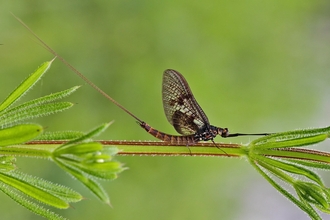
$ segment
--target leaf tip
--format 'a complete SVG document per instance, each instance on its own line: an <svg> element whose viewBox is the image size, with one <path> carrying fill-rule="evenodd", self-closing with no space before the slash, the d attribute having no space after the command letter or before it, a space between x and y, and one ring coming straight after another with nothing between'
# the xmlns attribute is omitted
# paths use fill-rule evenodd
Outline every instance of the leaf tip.
<svg viewBox="0 0 330 220"><path fill-rule="evenodd" d="M56 55L50 62L49 60L50 64L58 57Z"/></svg>
<svg viewBox="0 0 330 220"><path fill-rule="evenodd" d="M112 205L109 199L107 202L106 200L106 204L112 208L114 207Z"/></svg>

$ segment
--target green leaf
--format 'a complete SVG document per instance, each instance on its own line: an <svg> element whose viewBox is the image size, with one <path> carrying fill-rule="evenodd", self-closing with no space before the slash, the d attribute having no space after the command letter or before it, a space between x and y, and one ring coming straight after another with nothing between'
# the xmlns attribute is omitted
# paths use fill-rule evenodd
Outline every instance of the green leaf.
<svg viewBox="0 0 330 220"><path fill-rule="evenodd" d="M260 165L271 172L272 173L278 176L283 179L288 179L280 177L283 176L277 172L276 169L263 162L256 161L249 159L250 163L267 181L276 189L295 204L302 210L306 212L313 220L322 220L322 219L318 214L311 206L311 205L304 201L300 201L296 198L293 195L278 184L270 177L270 175L263 171L258 165Z"/></svg>
<svg viewBox="0 0 330 220"><path fill-rule="evenodd" d="M113 122L109 122L101 125L89 132L83 136L68 142L57 149L57 151L63 148L65 148L69 145L71 144L80 142L85 141L89 139L98 135L107 129L112 123Z"/></svg>
<svg viewBox="0 0 330 220"><path fill-rule="evenodd" d="M262 160L263 162L268 164L272 166L291 173L300 175L304 176L309 179L313 181L314 181L322 186L324 185L320 177L314 172L297 165L298 164L293 164L287 163L284 161L277 160L264 157L259 157L259 160Z"/></svg>
<svg viewBox="0 0 330 220"><path fill-rule="evenodd" d="M293 186L296 190L299 195L305 200L316 205L322 206L325 209L329 209L329 203L328 203L330 196L328 190L313 183L305 182L301 181L297 181Z"/></svg>
<svg viewBox="0 0 330 220"><path fill-rule="evenodd" d="M64 147L60 147L55 150L54 155L55 156L62 156L66 154L70 154L78 156L79 155L85 154L94 153L103 149L103 147L100 143L96 142L91 142L87 143L84 143L72 145L67 145Z"/></svg>
<svg viewBox="0 0 330 220"><path fill-rule="evenodd" d="M330 164L326 163L322 163L318 161L307 161L296 159L287 159L288 161L299 164L303 165L303 166L315 168L319 169L330 170Z"/></svg>
<svg viewBox="0 0 330 220"><path fill-rule="evenodd" d="M77 131L57 131L55 132L45 132L39 136L38 135L37 140L70 140L79 138L83 136L84 134L83 132Z"/></svg>
<svg viewBox="0 0 330 220"><path fill-rule="evenodd" d="M89 161L75 162L67 160L66 161L62 160L63 163L69 166L74 167L92 176L103 179L110 180L117 178L117 173L118 173L124 170L121 163L115 161L105 160L104 159L94 160L90 159Z"/></svg>
<svg viewBox="0 0 330 220"><path fill-rule="evenodd" d="M53 158L55 160L61 160L63 164L84 172L92 176L108 180L116 178L118 173L124 170L121 163L113 161L111 161L114 150L103 150L103 146L97 142L91 142L89 143L81 143L81 144L65 146L64 148L59 148L59 150L55 150Z"/></svg>
<svg viewBox="0 0 330 220"><path fill-rule="evenodd" d="M73 106L73 104L69 102L55 102L57 103L52 103L44 104L39 106L35 106L31 108L27 109L21 109L20 111L12 112L8 112L8 114L3 114L0 118L0 125L4 126L5 125L19 122L25 120L44 116L57 113L65 110Z"/></svg>
<svg viewBox="0 0 330 220"><path fill-rule="evenodd" d="M99 183L94 180L95 177L106 179L112 179L117 177L117 173L121 172L125 168L118 162L111 161L113 155L119 151L116 149L103 149L103 146L97 142L92 142L84 143L84 141L93 137L106 129L111 123L107 123L98 127L80 138L70 141L54 150L52 158L60 167L68 172L88 188L102 201L110 205L109 197Z"/></svg>
<svg viewBox="0 0 330 220"><path fill-rule="evenodd" d="M0 105L0 112L1 112L11 105L26 93L43 75L50 67L53 61L54 60L52 60L42 64L42 65L38 67L38 69L34 72L27 78L10 94Z"/></svg>
<svg viewBox="0 0 330 220"><path fill-rule="evenodd" d="M266 142L262 144L258 143L259 144L255 146L259 149L265 149L274 148L272 149L278 148L282 148L299 147L303 146L312 145L323 141L328 138L328 134L321 134L319 135L312 136L306 137L301 137L284 140L282 137L279 139L270 139L269 142Z"/></svg>
<svg viewBox="0 0 330 220"><path fill-rule="evenodd" d="M2 183L14 188L20 191L26 195L39 201L51 206L61 209L67 209L69 206L68 202L42 189L41 189L34 185L30 183L25 181L22 177L15 176L10 174L11 173L0 173L0 180Z"/></svg>
<svg viewBox="0 0 330 220"><path fill-rule="evenodd" d="M64 220L65 218L56 214L48 209L45 208L41 206L41 205L27 199L18 194L14 191L7 185L4 184L0 182L0 190L6 194L8 196L19 204L26 208L32 212L36 214L44 217L48 219L57 220Z"/></svg>
<svg viewBox="0 0 330 220"><path fill-rule="evenodd" d="M80 86L76 86L69 89L55 93L39 98L29 101L25 102L22 104L18 106L9 109L5 109L7 110L3 112L0 112L0 118L1 118L3 114L10 115L14 115L18 112L21 112L25 110L26 109L31 109L36 106L39 106L43 104L53 102L59 99L61 99L71 94L76 91L79 87Z"/></svg>
<svg viewBox="0 0 330 220"><path fill-rule="evenodd" d="M85 173L78 169L69 165L64 162L64 163L61 161L57 159L54 161L63 169L73 176L89 189L102 201L105 203L110 205L110 200L106 192L102 187L100 184L93 180L90 176L85 174Z"/></svg>
<svg viewBox="0 0 330 220"><path fill-rule="evenodd" d="M31 176L17 171L15 172L11 172L10 175L11 176L24 181L27 182L35 187L46 191L51 194L60 198L66 202L78 202L82 200L83 198L80 194L69 188L62 185L52 183L52 182L39 178L32 176Z"/></svg>
<svg viewBox="0 0 330 220"><path fill-rule="evenodd" d="M284 142L284 141L289 143L289 141L298 141L302 139L310 140L307 138L311 137L310 143L312 144L318 142L318 141L312 138L320 135L320 137L324 137L325 134L325 138L329 138L330 134L330 125L329 127L312 129L306 129L291 131L278 133L262 137L255 140L251 142L251 145L262 145L268 143L275 143ZM302 146L304 145L300 145L298 146ZM308 145L309 143L305 144Z"/></svg>
<svg viewBox="0 0 330 220"><path fill-rule="evenodd" d="M41 133L42 133L43 129L40 125L34 124L22 124L0 130L0 146L5 146L18 144L23 143L35 138L36 137Z"/></svg>

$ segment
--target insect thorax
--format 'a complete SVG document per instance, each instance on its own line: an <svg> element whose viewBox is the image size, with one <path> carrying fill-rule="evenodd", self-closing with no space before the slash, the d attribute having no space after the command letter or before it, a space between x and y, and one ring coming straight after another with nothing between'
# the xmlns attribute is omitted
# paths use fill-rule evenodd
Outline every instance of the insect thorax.
<svg viewBox="0 0 330 220"><path fill-rule="evenodd" d="M194 138L196 142L201 141L207 141L212 140L218 135L222 136L223 137L227 136L228 130L227 128L223 129L223 128L216 127L211 125L207 126L206 126L202 129L201 129L195 134Z"/></svg>

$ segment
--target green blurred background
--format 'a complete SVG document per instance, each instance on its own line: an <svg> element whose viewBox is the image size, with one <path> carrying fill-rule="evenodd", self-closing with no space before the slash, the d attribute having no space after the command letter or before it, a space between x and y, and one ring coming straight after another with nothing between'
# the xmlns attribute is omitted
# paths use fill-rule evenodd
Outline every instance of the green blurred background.
<svg viewBox="0 0 330 220"><path fill-rule="evenodd" d="M0 9L0 33L1 99L5 98L8 93L41 63L54 58L10 15L11 11L30 26L38 35L81 72L110 95L143 120L165 132L175 134L174 130L167 121L162 108L161 93L162 72L168 68L176 69L186 77L196 98L208 116L212 124L228 128L233 132L274 132L302 128L325 126L330 124L329 112L330 52L330 2L314 0L230 1L144 1L116 0L72 1L17 0L2 2ZM115 158L131 169L122 172L116 181L102 183L111 197L113 208L101 203L82 186L49 161L27 158L18 158L18 164L21 170L74 188L82 193L87 199L60 213L70 219L266 219L309 219L306 215L275 190L244 160L220 158L174 157L119 157ZM57 59L49 72L24 99L34 98L77 85L84 85L68 100L77 103L75 107L63 113L36 120L50 131L65 130L76 130L87 131L104 122L115 120L115 123L99 138L121 140L156 140L138 127L133 119L87 85ZM4 195L0 195L1 203L1 219L40 219L15 203ZM215 139L220 142L247 143L251 137L232 139ZM329 149L329 143L317 146L318 149ZM322 177L329 183L330 175L325 173Z"/></svg>

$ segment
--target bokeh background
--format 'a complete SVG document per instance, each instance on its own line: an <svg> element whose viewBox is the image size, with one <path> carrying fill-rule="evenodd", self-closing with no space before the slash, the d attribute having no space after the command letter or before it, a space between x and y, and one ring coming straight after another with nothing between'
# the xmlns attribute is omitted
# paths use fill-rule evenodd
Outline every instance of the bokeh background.
<svg viewBox="0 0 330 220"><path fill-rule="evenodd" d="M10 12L21 18L45 41L74 66L97 85L139 117L162 131L175 134L174 130L167 121L162 108L161 93L162 72L168 68L176 69L186 77L196 98L208 116L211 123L218 126L227 127L233 132L275 132L302 128L326 126L330 124L329 75L330 59L330 2L325 0L217 1L189 1L183 0L169 1L93 0L48 1L40 0L2 1L0 9L0 55L1 76L0 83L0 96L3 100L24 78L43 62L53 58L13 17ZM101 203L82 186L49 161L20 157L17 162L21 170L74 188L82 193L87 199L60 213L70 219L255 219L309 219L306 215L275 190L243 159L183 157L119 157L115 158L130 168L121 174L116 181L102 183L111 197L113 208ZM100 138L110 140L155 140L151 136L137 126L133 119L91 88L57 59L51 69L36 87L23 98L25 100L65 89L75 85L83 85L76 93L67 99L77 104L74 108L59 114L35 120L51 131L64 130L74 130L87 131L103 122L116 121ZM1 205L1 219L40 219L15 203L4 195L0 195ZM220 142L247 143L252 137L231 139L215 139ZM330 142L315 147L325 150L329 149ZM323 177L329 184L330 174L324 173Z"/></svg>

